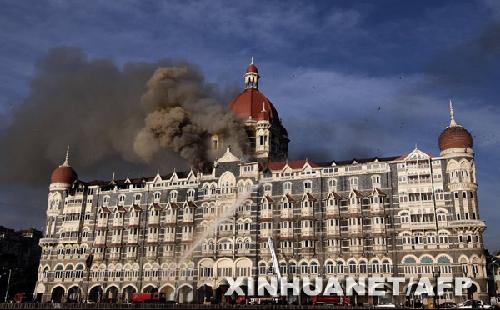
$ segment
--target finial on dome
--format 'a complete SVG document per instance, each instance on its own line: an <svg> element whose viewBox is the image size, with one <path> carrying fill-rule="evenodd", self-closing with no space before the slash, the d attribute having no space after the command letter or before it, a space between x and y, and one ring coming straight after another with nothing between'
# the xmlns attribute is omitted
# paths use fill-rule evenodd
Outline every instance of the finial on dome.
<svg viewBox="0 0 500 310"><path fill-rule="evenodd" d="M251 64L254 64L254 58L252 55L251 60Z"/></svg>
<svg viewBox="0 0 500 310"><path fill-rule="evenodd" d="M450 120L450 127L456 127L457 125L457 124L454 118L454 113L453 104L450 98L449 104Z"/></svg>
<svg viewBox="0 0 500 310"><path fill-rule="evenodd" d="M67 167L71 166L69 164L69 151L70 147L68 144L67 148L66 157L65 155L65 160L62 165L63 166Z"/></svg>

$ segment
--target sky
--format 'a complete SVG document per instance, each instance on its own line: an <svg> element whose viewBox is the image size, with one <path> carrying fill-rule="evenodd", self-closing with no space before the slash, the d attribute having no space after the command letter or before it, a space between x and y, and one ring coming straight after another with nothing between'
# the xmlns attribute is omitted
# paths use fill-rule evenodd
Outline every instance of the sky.
<svg viewBox="0 0 500 310"><path fill-rule="evenodd" d="M496 192L500 186L500 138L499 105L500 59L500 2L492 0L476 1L159 1L30 1L0 0L0 132L9 133L9 127L18 122L19 111L26 107L26 98L32 90L39 63L55 48L74 48L89 61L109 60L121 69L128 64L155 63L162 59L188 62L198 68L206 81L231 94L242 87L242 75L252 56L261 74L260 89L276 106L290 137L290 157L317 160L342 160L364 157L401 155L416 147L433 155L438 155L437 139L441 131L449 124L448 100L454 101L456 121L470 130L473 136L479 187L480 216L487 223L486 244L491 250L500 250L500 221ZM12 182L3 182L0 192L0 225L18 228L32 226L40 228L44 226L49 170L45 182L27 182L14 177ZM123 165L103 164L78 170L78 158L72 164L84 180L110 175L115 171L119 177L125 177ZM62 148L60 158L49 157L55 168L62 160L65 152ZM145 174L154 175L156 167L142 168ZM15 160L22 165L27 153L20 153ZM54 141L63 140L54 133ZM10 146L3 144L3 152ZM64 144L77 141L59 141Z"/></svg>

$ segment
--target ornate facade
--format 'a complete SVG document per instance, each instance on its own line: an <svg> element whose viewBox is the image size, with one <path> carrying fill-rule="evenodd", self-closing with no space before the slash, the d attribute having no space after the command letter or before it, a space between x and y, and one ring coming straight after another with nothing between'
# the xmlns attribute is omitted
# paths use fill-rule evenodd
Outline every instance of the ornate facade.
<svg viewBox="0 0 500 310"><path fill-rule="evenodd" d="M258 70L252 61L245 75L245 89L230 105L231 110L245 121L255 156L252 160L242 160L227 150L208 172L173 172L167 175L103 182L86 182L79 180L68 159L53 172L49 191L46 229L40 243L42 250L36 294L39 299L56 301L83 300L128 301L133 292L161 291L168 299L183 302L201 302L211 297L219 300L227 276L269 277L271 268L271 256L267 243L268 236L273 238L282 275L307 275L311 277L346 276L364 277L371 276L434 277L437 271L443 276L468 276L474 279L473 288L462 298L447 292L440 300L461 300L468 297L486 298L486 272L482 233L486 226L479 216L476 173L472 137L466 129L456 123L450 102L451 122L439 138L440 156L432 156L416 148L407 154L400 156L319 163L307 160L287 160L288 136L275 107L258 89ZM380 302L359 295L355 302ZM405 297L396 297L395 302L404 302ZM220 137L214 137L215 148Z"/></svg>

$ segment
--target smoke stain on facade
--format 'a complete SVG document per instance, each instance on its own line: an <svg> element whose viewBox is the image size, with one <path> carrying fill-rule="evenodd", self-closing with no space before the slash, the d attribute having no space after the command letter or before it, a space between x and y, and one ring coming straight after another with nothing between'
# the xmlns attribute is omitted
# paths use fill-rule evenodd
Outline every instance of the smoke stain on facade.
<svg viewBox="0 0 500 310"><path fill-rule="evenodd" d="M473 287L461 298L447 290L440 301L470 298L486 298L486 272L483 241L484 222L479 217L476 174L472 138L469 132L457 123L450 103L451 121L439 138L440 155L433 156L416 148L405 155L318 163L307 159L288 160L288 135L273 104L258 90L259 74L253 61L244 74L245 89L228 106L239 119L228 123L243 123L249 151L236 154L228 147L226 131L230 126L210 127L199 120L184 121L190 107L197 107L196 100L180 107L163 97L162 88L156 93L155 83L170 83L166 72L158 71L150 82L142 103L154 106L152 120L146 120L144 137L137 137L138 149L146 157L164 147L172 147L186 158L204 158L196 144L201 142L190 134L209 135L209 152L222 152L208 170L174 171L170 174L117 180L86 182L79 179L67 156L65 162L53 171L49 191L45 236L40 242L42 249L36 297L43 301L90 300L130 301L132 293L158 291L166 294L167 299L182 302L202 302L212 297L219 301L227 284L226 277L268 277L272 254L267 245L268 237L274 238L281 275L306 275L313 277L375 276L415 278L423 276L432 278L437 271L443 276L474 278ZM180 125L189 140L178 144L162 123L174 113L179 113ZM356 296L353 302L383 302L375 297ZM213 223L217 223L214 232L205 232ZM404 302L407 297L399 296L394 302ZM400 287L402 293L416 288ZM409 295L412 300L425 297ZM393 295L387 294L383 299L391 299ZM387 293L393 288L385 286Z"/></svg>

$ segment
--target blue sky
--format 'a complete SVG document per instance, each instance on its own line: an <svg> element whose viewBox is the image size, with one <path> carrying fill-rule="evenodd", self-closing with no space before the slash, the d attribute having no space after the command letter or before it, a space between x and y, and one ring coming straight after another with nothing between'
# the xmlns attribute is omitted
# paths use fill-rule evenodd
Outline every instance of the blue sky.
<svg viewBox="0 0 500 310"><path fill-rule="evenodd" d="M500 152L498 87L500 78L500 1L247 1L20 1L0 0L0 25L0 129L4 130L12 120L13 112L30 90L30 81L34 74L35 62L45 56L51 47L70 46L81 48L91 59L110 58L119 66L129 62L154 62L162 58L182 59L198 65L208 81L228 89L241 88L243 70L253 55L261 73L261 89L277 107L291 138L291 157L308 157L316 160L398 155L410 151L415 145L432 154L438 154L437 136L448 123L447 103L450 98L454 101L457 121L469 129L474 135L479 181L480 214L488 226L486 235L487 245L493 249L500 249L500 234L498 206L495 194L500 185L498 156ZM46 187L30 184L20 184L3 188L0 193L1 225L20 227L30 225L42 227L46 202ZM15 197L23 190L32 206L27 213Z"/></svg>

